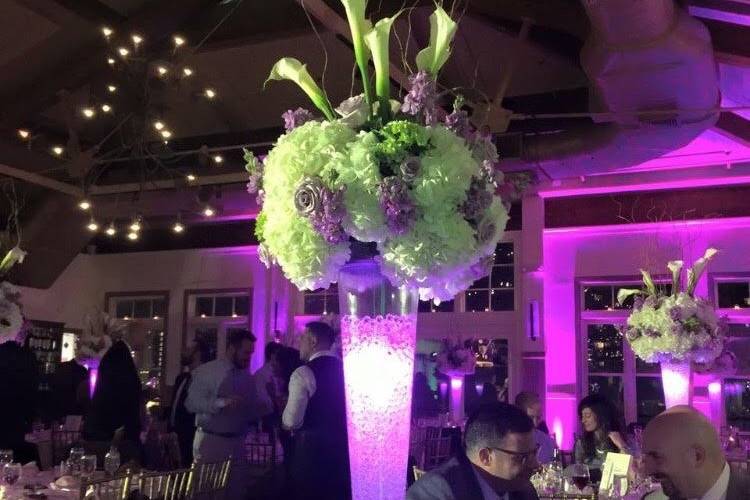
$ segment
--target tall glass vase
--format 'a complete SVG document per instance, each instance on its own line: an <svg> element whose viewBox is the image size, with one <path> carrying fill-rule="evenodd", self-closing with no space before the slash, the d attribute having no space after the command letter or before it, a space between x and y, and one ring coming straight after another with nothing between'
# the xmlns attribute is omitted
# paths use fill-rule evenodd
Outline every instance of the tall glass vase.
<svg viewBox="0 0 750 500"><path fill-rule="evenodd" d="M667 362L661 361L661 372L666 408L681 405L690 405L692 402L692 391L693 385L692 380L692 367L690 361L682 362Z"/></svg>
<svg viewBox="0 0 750 500"><path fill-rule="evenodd" d="M347 413L348 438L353 500L399 500L405 497L409 441L414 357L415 353L418 295L416 290L403 287L394 287L381 272L379 264L373 258L348 263L342 270L338 282Z"/></svg>
<svg viewBox="0 0 750 500"><path fill-rule="evenodd" d="M450 373L450 413L451 423L454 425L461 425L465 417L464 412L464 382L465 378L464 374Z"/></svg>

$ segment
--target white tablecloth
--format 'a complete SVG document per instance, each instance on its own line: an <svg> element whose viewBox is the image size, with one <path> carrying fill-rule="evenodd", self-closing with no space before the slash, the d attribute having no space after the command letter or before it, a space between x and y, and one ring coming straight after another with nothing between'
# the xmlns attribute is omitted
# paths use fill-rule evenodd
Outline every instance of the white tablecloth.
<svg viewBox="0 0 750 500"><path fill-rule="evenodd" d="M35 490L39 493L43 493L49 500L74 500L78 498L79 494L79 490L71 491L64 491L49 489L49 485L54 479L54 472L50 470L36 473L32 475L25 470L17 483L11 486L4 484L0 484L0 499L5 500L29 500L27 494L33 491L24 487L27 485L43 485L44 489Z"/></svg>

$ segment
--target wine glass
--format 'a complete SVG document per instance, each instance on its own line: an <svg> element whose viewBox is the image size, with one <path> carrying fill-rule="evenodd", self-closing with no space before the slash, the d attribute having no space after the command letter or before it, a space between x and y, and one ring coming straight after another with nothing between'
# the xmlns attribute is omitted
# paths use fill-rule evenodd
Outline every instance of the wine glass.
<svg viewBox="0 0 750 500"><path fill-rule="evenodd" d="M70 469L71 474L75 476L79 476L81 469L81 461L85 454L85 450L80 447L72 447L70 453L68 462Z"/></svg>
<svg viewBox="0 0 750 500"><path fill-rule="evenodd" d="M11 485L15 484L21 476L21 463L8 463L4 465L3 474L3 478L6 484Z"/></svg>
<svg viewBox="0 0 750 500"><path fill-rule="evenodd" d="M582 492L585 487L589 484L590 479L590 475L588 466L584 464L573 464L570 468L571 481L575 484L579 491Z"/></svg>
<svg viewBox="0 0 750 500"><path fill-rule="evenodd" d="M90 479L94 474L96 470L97 464L97 459L96 455L84 455L81 459L81 474L82 478L86 479Z"/></svg>
<svg viewBox="0 0 750 500"><path fill-rule="evenodd" d="M13 450L9 449L0 449L0 469L2 469L6 463L7 464L13 462L14 455L13 454Z"/></svg>

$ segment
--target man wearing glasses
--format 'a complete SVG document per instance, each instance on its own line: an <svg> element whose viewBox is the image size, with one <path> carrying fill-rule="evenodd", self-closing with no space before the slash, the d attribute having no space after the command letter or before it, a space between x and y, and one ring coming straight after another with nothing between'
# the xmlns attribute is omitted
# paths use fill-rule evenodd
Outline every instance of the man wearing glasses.
<svg viewBox="0 0 750 500"><path fill-rule="evenodd" d="M536 456L538 448L534 441L532 420L518 407L499 402L481 406L470 416L465 429L465 451L422 477L407 491L407 500L537 500L538 496L529 479L538 464Z"/></svg>

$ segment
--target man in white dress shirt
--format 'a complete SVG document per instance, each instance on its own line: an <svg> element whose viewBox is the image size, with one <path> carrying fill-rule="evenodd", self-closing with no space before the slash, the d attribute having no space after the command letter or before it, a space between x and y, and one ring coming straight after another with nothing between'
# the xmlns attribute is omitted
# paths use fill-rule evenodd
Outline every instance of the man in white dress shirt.
<svg viewBox="0 0 750 500"><path fill-rule="evenodd" d="M245 440L251 423L270 411L258 396L254 381L248 369L251 356L254 350L255 338L248 330L234 330L229 334L225 356L202 365L194 370L185 405L188 410L196 414L196 433L193 447L194 461L198 463L210 463L223 461L231 457L233 461L228 487L227 496L230 500L243 499L247 496L248 467Z"/></svg>
<svg viewBox="0 0 750 500"><path fill-rule="evenodd" d="M294 454L291 470L295 499L316 499L337 500L350 498L349 469L343 369L342 362L331 349L334 341L334 332L330 326L321 322L312 322L307 325L300 339L300 357L307 362L292 373L289 385L289 399L282 416L283 427L294 432Z"/></svg>
<svg viewBox="0 0 750 500"><path fill-rule="evenodd" d="M702 500L750 500L750 477L739 471L731 470L727 463L716 431L709 421L699 412L688 406L676 406L655 417L647 426L643 435L643 455L645 459L646 471L661 483L663 493L671 499Z"/></svg>
<svg viewBox="0 0 750 500"><path fill-rule="evenodd" d="M523 391L518 394L515 399L515 405L521 409L531 418L534 425L533 434L534 432L534 439L539 449L537 459L540 464L544 464L552 462L554 458L554 453L557 446L554 440L546 433L537 428L542 420L542 411L540 397L535 393Z"/></svg>

